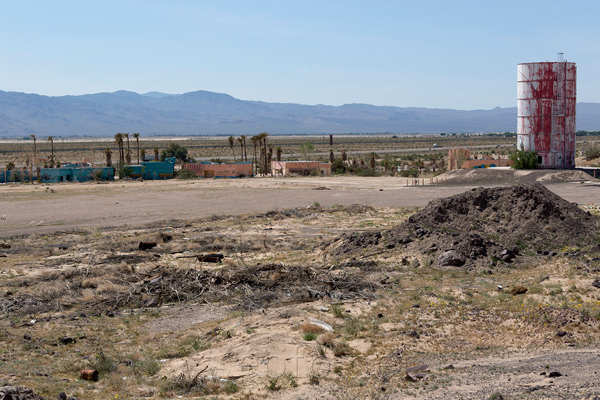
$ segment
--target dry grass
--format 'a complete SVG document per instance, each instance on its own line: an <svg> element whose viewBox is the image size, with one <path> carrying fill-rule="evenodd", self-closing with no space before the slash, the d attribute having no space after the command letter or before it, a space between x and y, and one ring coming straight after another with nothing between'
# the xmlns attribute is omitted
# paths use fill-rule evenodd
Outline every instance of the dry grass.
<svg viewBox="0 0 600 400"><path fill-rule="evenodd" d="M169 227L175 237L158 257L130 249L141 238L154 238L167 228L158 225L134 230L95 230L9 238L10 269L0 263L0 381L33 387L40 394L54 399L62 390L83 399L126 397L169 398L180 396L223 396L269 398L269 381L262 378L213 379L216 375L208 370L199 374L208 359L226 360L237 357L240 347L270 333L271 325L283 326L279 334L290 342L313 347L316 358L329 362L331 373L281 378L273 385L283 391L309 387L312 383L329 384L341 393L364 399L383 383L396 389L401 399L417 388L424 391L449 384L447 374L431 373L427 383L406 383L403 372L407 367L425 363L438 366L484 356L504 356L520 349L557 348L595 343L600 339L600 290L591 285L600 269L599 254L577 254L577 248L539 263L472 269L426 265L423 254L402 254L403 258L422 260L418 268L397 258L375 255L365 258L366 264L347 263L325 264L317 249L338 234L340 223L347 229L363 227L365 219L376 221L400 221L411 212L369 208L358 211L335 206L316 213L302 210L245 216L241 220L222 217L193 221L178 228ZM175 295L158 308L128 307L128 297L151 298L150 282L167 270L171 277L211 272L211 277L228 283L236 271L249 271L267 285L276 285L301 267L369 283L368 297L345 295L336 299L312 294L299 303L285 303L286 293L254 311L238 306L256 290L250 286L256 279L223 286L227 294L217 300L199 295L190 301L221 307L227 317L211 321L199 317L189 325L159 333L148 332L147 323L167 316L168 306L177 302ZM174 251L200 252L217 245L227 256L225 265L201 264ZM90 367L101 370L100 380L94 384L76 379L80 369ZM336 331L323 333L321 326L305 322L309 316L329 322ZM69 243L61 259L52 258L46 249ZM315 342L305 342L298 331L318 335ZM75 337L76 342L64 345L59 340L65 336ZM176 370L165 367L179 362L184 365ZM277 269L260 269L268 265L278 265ZM8 272L18 266L20 274ZM161 282L171 282L165 273ZM265 228L271 228L265 240Z"/></svg>

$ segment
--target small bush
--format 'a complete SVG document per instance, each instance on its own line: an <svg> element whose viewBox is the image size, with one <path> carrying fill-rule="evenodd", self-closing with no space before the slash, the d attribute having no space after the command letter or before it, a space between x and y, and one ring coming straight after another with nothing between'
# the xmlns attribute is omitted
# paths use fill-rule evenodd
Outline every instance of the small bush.
<svg viewBox="0 0 600 400"><path fill-rule="evenodd" d="M376 177L381 176L381 173L375 169L365 168L367 169L362 169L357 172L357 175L363 177Z"/></svg>
<svg viewBox="0 0 600 400"><path fill-rule="evenodd" d="M269 379L269 381L267 385L266 386L267 390L271 391L272 392L277 391L281 389L281 387L278 383L278 378L271 378L273 379Z"/></svg>
<svg viewBox="0 0 600 400"><path fill-rule="evenodd" d="M593 160L599 158L600 158L600 145L598 144L590 144L584 149L583 154L587 161L588 160Z"/></svg>
<svg viewBox="0 0 600 400"><path fill-rule="evenodd" d="M346 316L344 307L340 304L333 304L331 307L331 311L334 316L338 318L345 318Z"/></svg>
<svg viewBox="0 0 600 400"><path fill-rule="evenodd" d="M101 349L95 356L95 361L92 365L92 368L98 371L99 374L104 374L112 372L117 369L117 361L105 355Z"/></svg>
<svg viewBox="0 0 600 400"><path fill-rule="evenodd" d="M304 340L308 341L312 341L316 339L318 336L318 334L311 332L304 332L303 336Z"/></svg>
<svg viewBox="0 0 600 400"><path fill-rule="evenodd" d="M332 172L335 174L344 174L346 171L346 165L344 161L340 158L336 158L333 162L331 168Z"/></svg>
<svg viewBox="0 0 600 400"><path fill-rule="evenodd" d="M333 333L329 332L319 337L319 343L324 346L333 349L335 346L335 336Z"/></svg>
<svg viewBox="0 0 600 400"><path fill-rule="evenodd" d="M190 169L180 169L182 170L178 171L177 178L180 179L197 179L198 177L194 171Z"/></svg>
<svg viewBox="0 0 600 400"><path fill-rule="evenodd" d="M309 323L305 323L307 324L302 324L300 327L304 333L309 333L318 334L322 333L324 329L322 327L315 324Z"/></svg>
<svg viewBox="0 0 600 400"><path fill-rule="evenodd" d="M521 149L516 151L509 156L509 158L513 163L512 169L537 169L538 165L538 157L536 151L525 151L522 145Z"/></svg>
<svg viewBox="0 0 600 400"><path fill-rule="evenodd" d="M401 170L399 174L400 174L401 177L416 177L419 175L419 171L415 168L410 168L412 169L405 170Z"/></svg>

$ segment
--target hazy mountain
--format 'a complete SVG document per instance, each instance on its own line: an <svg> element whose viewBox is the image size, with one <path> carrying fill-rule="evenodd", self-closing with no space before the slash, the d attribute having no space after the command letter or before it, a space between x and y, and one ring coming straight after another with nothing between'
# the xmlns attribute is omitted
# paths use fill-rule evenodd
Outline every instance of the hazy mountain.
<svg viewBox="0 0 600 400"><path fill-rule="evenodd" d="M0 91L0 136L22 136L32 134L62 136L78 135L99 136L112 136L118 132L139 132L145 135L251 135L265 131L275 134L370 133L382 133L500 132L516 130L516 107L467 111L447 109L407 108L361 104L350 104L339 106L289 104L239 100L228 95L204 91L199 91L176 95L154 92L143 94L125 91L74 96L51 97L32 94ZM578 108L578 130L600 130L600 103L579 103Z"/></svg>

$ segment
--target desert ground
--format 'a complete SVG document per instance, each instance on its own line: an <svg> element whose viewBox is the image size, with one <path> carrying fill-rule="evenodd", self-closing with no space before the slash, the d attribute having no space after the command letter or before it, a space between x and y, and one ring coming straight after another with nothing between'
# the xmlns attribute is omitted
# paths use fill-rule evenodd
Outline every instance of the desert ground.
<svg viewBox="0 0 600 400"><path fill-rule="evenodd" d="M395 177L313 177L65 184L18 184L0 186L0 397L12 389L26 398L103 398L364 399L600 399L599 357L600 321L600 182L581 172L488 170L440 175L436 185L414 186L414 180ZM223 254L222 264L200 261L207 254ZM81 372L87 368L100 373L95 381L82 379ZM463 255L446 265L442 255L454 251ZM157 246L141 251L139 243L155 242Z"/></svg>

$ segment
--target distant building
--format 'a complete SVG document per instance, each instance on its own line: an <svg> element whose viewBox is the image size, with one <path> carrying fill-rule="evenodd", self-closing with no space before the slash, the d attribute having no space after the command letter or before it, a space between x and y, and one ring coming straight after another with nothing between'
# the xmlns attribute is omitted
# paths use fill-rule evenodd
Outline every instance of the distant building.
<svg viewBox="0 0 600 400"><path fill-rule="evenodd" d="M224 164L209 162L202 162L198 163L190 163L182 165L182 169L187 169L195 172L197 176L207 178L235 178L253 176L253 167L252 162L244 162L228 164Z"/></svg>
<svg viewBox="0 0 600 400"><path fill-rule="evenodd" d="M114 180L114 169L111 167L63 167L59 168L39 168L39 179L45 183L74 182L84 182L94 180ZM24 170L13 170L9 171L5 170L0 172L0 183L4 183L26 181L30 180L28 171ZM33 171L33 180L37 180L38 176L37 172Z"/></svg>
<svg viewBox="0 0 600 400"><path fill-rule="evenodd" d="M449 170L478 168L501 167L511 166L514 163L508 159L495 159L491 158L479 159L471 159L471 153L469 149L465 148L454 148L449 150L449 155L448 160L449 166Z"/></svg>
<svg viewBox="0 0 600 400"><path fill-rule="evenodd" d="M322 163L318 161L271 161L271 169L275 175L281 175L285 176L290 175L310 175L312 171L317 171L323 176L331 175L331 163Z"/></svg>
<svg viewBox="0 0 600 400"><path fill-rule="evenodd" d="M140 165L131 165L126 167L126 176L132 178L139 178L147 180L151 180L170 179L174 178L174 174L175 158L168 158L163 162L141 162Z"/></svg>

